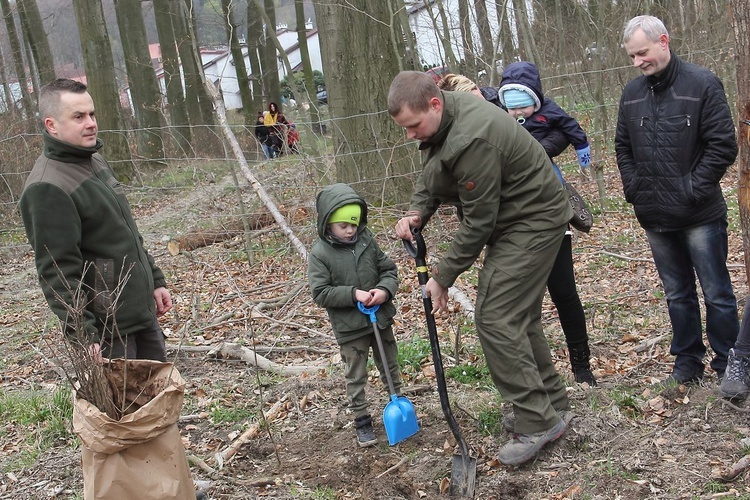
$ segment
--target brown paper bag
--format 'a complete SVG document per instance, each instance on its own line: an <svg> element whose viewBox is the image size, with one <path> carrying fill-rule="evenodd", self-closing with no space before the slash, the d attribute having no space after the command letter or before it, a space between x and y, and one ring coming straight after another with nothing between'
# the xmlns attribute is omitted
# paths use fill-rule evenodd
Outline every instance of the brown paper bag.
<svg viewBox="0 0 750 500"><path fill-rule="evenodd" d="M119 408L124 393L126 408L125 415L119 420L114 420L87 401L74 394L73 428L83 443L82 460L84 483L84 499L89 500L165 500L195 500L195 489L177 424L183 400L185 382L172 364L146 360L129 360L117 359L104 366L115 396L115 403Z"/></svg>

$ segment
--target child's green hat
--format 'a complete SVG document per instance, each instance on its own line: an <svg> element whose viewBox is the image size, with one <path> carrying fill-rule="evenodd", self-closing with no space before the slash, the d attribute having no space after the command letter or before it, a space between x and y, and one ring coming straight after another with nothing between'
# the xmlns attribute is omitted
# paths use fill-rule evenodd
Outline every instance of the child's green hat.
<svg viewBox="0 0 750 500"><path fill-rule="evenodd" d="M354 203L342 206L333 212L327 222L329 224L340 222L346 222L359 226L362 209L359 204Z"/></svg>

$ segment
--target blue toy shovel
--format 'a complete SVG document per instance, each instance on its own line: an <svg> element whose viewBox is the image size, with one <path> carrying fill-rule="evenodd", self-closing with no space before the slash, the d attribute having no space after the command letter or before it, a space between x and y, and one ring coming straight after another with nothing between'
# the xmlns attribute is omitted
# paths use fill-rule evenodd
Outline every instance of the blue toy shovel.
<svg viewBox="0 0 750 500"><path fill-rule="evenodd" d="M372 324L381 360L389 387L391 400L386 406L383 412L383 421L390 447L412 436L418 432L419 428L413 404L405 397L396 395L393 383L377 323L376 312L379 308L379 304L368 308L362 302L358 302L358 307L361 312L368 315Z"/></svg>

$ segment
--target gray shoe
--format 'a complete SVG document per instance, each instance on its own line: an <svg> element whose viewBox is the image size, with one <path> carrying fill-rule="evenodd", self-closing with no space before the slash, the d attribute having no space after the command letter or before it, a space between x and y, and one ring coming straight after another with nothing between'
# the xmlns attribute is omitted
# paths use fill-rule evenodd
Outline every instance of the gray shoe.
<svg viewBox="0 0 750 500"><path fill-rule="evenodd" d="M722 397L730 399L744 399L750 392L750 378L749 374L750 368L750 357L739 357L735 355L734 349L730 349L727 361L727 365L723 379L722 379L719 391Z"/></svg>
<svg viewBox="0 0 750 500"><path fill-rule="evenodd" d="M515 432L516 418L514 413L510 413L503 417L503 428L506 432L513 433ZM560 416L561 420L564 420L566 424L570 423L574 416L573 412L569 410L556 410L557 414Z"/></svg>
<svg viewBox="0 0 750 500"><path fill-rule="evenodd" d="M372 421L370 415L356 418L354 422L357 436L357 442L360 447L367 447L375 445L378 441L372 426Z"/></svg>
<svg viewBox="0 0 750 500"><path fill-rule="evenodd" d="M548 443L555 441L565 432L567 425L565 421L561 419L558 423L548 430L536 433L526 434L514 434L512 439L502 446L498 454L498 460L505 465L518 465L530 460Z"/></svg>

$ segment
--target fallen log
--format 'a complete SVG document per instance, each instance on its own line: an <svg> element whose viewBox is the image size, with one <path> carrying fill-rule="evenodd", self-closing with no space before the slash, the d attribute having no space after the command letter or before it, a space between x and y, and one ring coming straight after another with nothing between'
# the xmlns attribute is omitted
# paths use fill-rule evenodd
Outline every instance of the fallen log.
<svg viewBox="0 0 750 500"><path fill-rule="evenodd" d="M714 478L726 482L732 481L749 468L750 468L750 455L746 455L732 465L721 470L716 474L714 474Z"/></svg>
<svg viewBox="0 0 750 500"><path fill-rule="evenodd" d="M209 356L220 357L232 359L238 359L250 365L255 366L263 370L271 371L286 376L296 376L305 373L314 373L322 369L325 369L327 365L311 366L287 366L276 363L262 356L255 351L239 344L228 342L224 342L209 352Z"/></svg>
<svg viewBox="0 0 750 500"><path fill-rule="evenodd" d="M658 337L650 339L643 341L636 346L633 351L637 353L641 353L651 348L658 343L665 339L669 337L669 335L659 335Z"/></svg>
<svg viewBox="0 0 750 500"><path fill-rule="evenodd" d="M250 440L258 435L262 427L262 423L267 423L275 419L285 407L286 395L278 401L264 414L264 418L254 423L239 437L226 448L214 456L214 461L219 469L223 469L223 464L238 452L240 448Z"/></svg>
<svg viewBox="0 0 750 500"><path fill-rule="evenodd" d="M255 346L255 351L264 355L275 353L303 352L316 354L333 355L338 351L334 349L317 348L304 345L291 345L293 346L278 347ZM216 346L207 345L205 346L190 346L171 344L166 344L167 351L193 352L197 353L214 351Z"/></svg>
<svg viewBox="0 0 750 500"><path fill-rule="evenodd" d="M235 237L244 233L244 227L241 220L236 220L221 228L197 230L174 238L167 243L167 248L171 255L175 256L184 251L190 251L199 248L212 245ZM249 214L247 219L248 221L248 230L258 230L271 225L274 223L274 217L268 211L254 214Z"/></svg>

